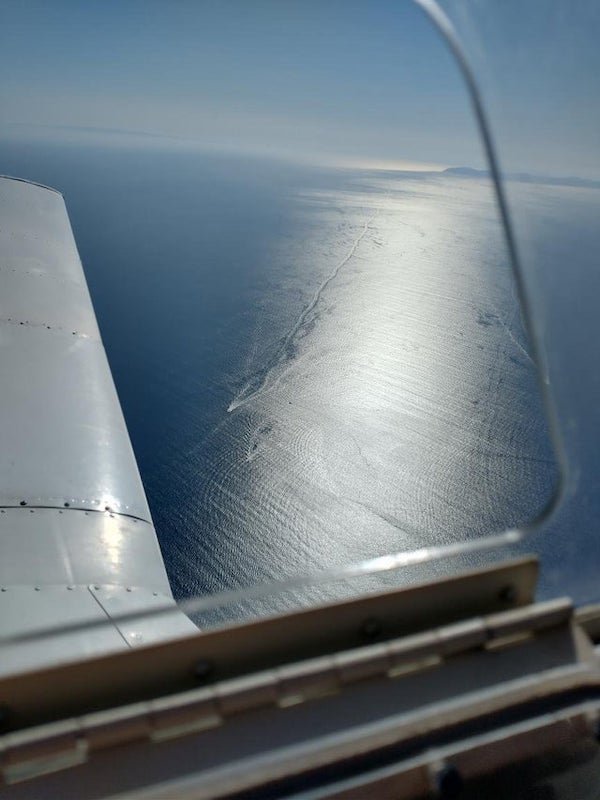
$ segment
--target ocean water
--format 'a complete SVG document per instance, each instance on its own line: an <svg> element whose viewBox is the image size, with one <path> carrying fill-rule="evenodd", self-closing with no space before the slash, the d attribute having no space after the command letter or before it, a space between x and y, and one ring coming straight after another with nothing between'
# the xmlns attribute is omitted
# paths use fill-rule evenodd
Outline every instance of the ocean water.
<svg viewBox="0 0 600 800"><path fill-rule="evenodd" d="M31 178L63 191L174 592L180 598L434 544L447 544L498 531L534 519L551 499L557 475L530 349L524 330L491 187L486 180L428 174L316 169L258 160L177 151L39 143L2 145L0 172Z"/></svg>

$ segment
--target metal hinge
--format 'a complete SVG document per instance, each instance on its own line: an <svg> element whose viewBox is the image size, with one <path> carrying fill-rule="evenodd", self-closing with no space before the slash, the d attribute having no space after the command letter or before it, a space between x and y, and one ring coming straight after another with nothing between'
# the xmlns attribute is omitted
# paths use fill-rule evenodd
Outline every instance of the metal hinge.
<svg viewBox="0 0 600 800"><path fill-rule="evenodd" d="M94 752L139 741L159 742L212 729L234 721L241 715L259 709L283 709L349 690L355 683L376 679L401 680L404 676L428 669L442 668L446 661L469 652L495 651L501 648L515 647L549 629L570 626L574 609L568 599L560 599L471 619L420 633L372 645L339 652L270 669L169 696L84 715L6 735L0 741L3 778L9 784L84 763Z"/></svg>

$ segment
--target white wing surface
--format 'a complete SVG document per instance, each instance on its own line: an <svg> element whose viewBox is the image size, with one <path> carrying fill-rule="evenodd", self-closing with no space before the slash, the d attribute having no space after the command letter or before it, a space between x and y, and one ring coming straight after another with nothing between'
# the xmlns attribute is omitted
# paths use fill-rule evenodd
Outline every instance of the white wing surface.
<svg viewBox="0 0 600 800"><path fill-rule="evenodd" d="M13 178L0 178L0 495L0 637L3 656L0 671L23 667L23 658L31 664L95 653L194 630L191 622L175 608L141 480L102 342L62 195L46 187ZM54 636L52 645L32 640L7 643L7 638L90 622L89 632L73 631ZM173 605L173 613L120 624L116 616L157 606ZM95 624L111 617L111 626Z"/></svg>

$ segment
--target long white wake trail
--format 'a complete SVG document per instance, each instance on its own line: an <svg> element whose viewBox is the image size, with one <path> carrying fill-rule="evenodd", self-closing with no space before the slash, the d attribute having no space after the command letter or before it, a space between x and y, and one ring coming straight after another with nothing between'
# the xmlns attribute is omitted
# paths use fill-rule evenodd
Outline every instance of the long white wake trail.
<svg viewBox="0 0 600 800"><path fill-rule="evenodd" d="M344 267L354 256L361 242L367 234L373 221L378 215L374 215L366 221L360 233L354 241L345 257L337 263L331 272L317 288L311 300L304 308L293 326L286 335L282 344L275 357L267 367L261 381L256 389L248 393L248 384L230 404L227 410L231 412L258 396L271 386L271 377L274 371L285 359L296 337L305 324L309 316L318 304L323 293Z"/></svg>
<svg viewBox="0 0 600 800"><path fill-rule="evenodd" d="M526 349L519 341L513 333L510 327L496 306L492 303L492 307L500 323L508 336L525 357L534 367L536 366L535 362L528 351Z"/></svg>

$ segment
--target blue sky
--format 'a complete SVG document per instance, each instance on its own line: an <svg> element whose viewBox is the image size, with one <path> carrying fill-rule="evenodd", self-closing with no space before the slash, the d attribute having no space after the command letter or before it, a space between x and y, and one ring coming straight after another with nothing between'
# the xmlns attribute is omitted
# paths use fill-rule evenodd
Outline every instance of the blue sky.
<svg viewBox="0 0 600 800"><path fill-rule="evenodd" d="M15 2L2 4L0 34L0 97L4 135L12 124L106 128L182 137L213 147L267 152L329 162L379 162L412 161L481 164L480 150L466 96L449 55L422 13L405 0L398 2L243 1L153 2L54 2L48 3Z"/></svg>
<svg viewBox="0 0 600 800"><path fill-rule="evenodd" d="M66 132L65 128L109 129L172 137L210 148L267 153L317 162L359 164L416 162L484 166L473 118L458 71L436 31L410 0L177 0L65 1L4 0L0 8L0 136L70 137L77 135L122 142L114 134ZM597 45L600 23L596 0L581 0L576 4L555 0L507 1L493 7L478 0L441 0L453 14L476 60L480 52L483 84L491 63L504 84L490 93L505 166L513 170L598 177L600 49ZM469 39L473 20L486 34L483 51L477 37ZM161 140L127 139L157 145Z"/></svg>

